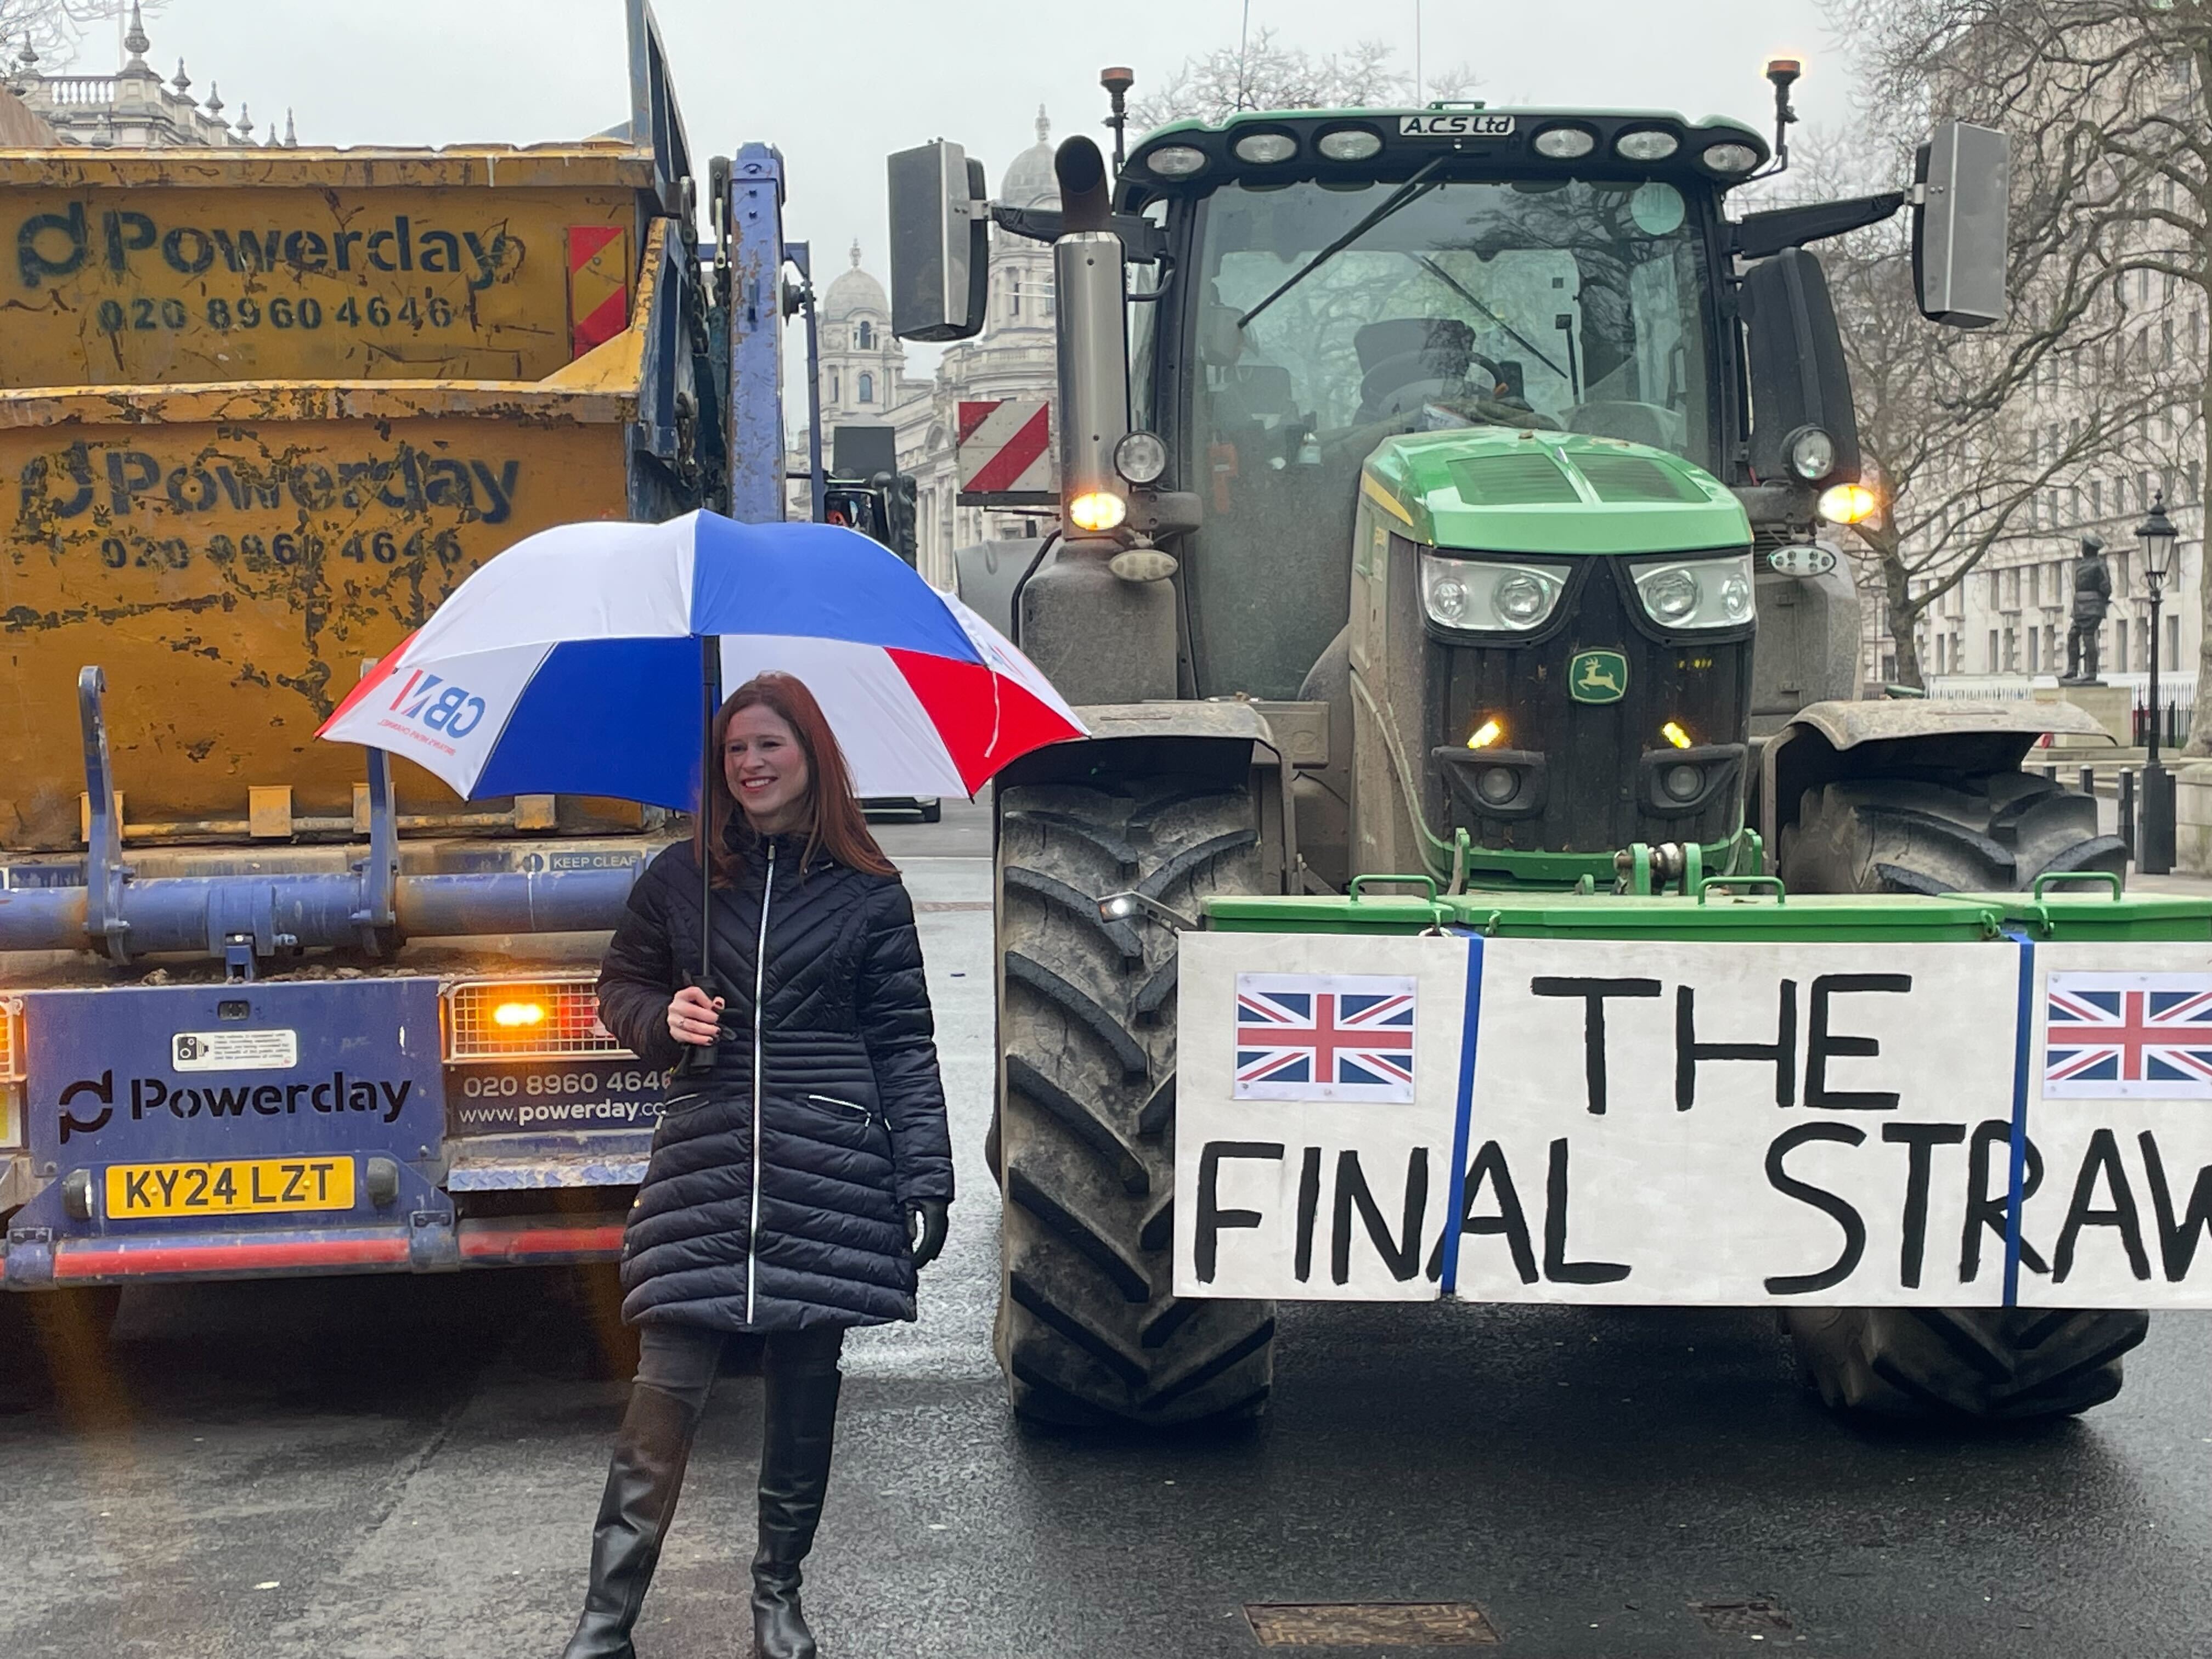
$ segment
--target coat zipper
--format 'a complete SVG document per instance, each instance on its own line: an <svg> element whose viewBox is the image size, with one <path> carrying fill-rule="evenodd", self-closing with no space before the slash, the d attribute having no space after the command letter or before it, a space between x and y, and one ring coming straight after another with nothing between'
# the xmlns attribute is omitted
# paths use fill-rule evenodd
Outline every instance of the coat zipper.
<svg viewBox="0 0 2212 1659"><path fill-rule="evenodd" d="M757 1253L762 1171L761 1144L763 1092L763 1010L765 958L775 858L775 843L772 837L768 842L762 913L757 950L753 1029L753 1156L747 1255L747 1292L745 1323L749 1326L754 1322Z"/></svg>

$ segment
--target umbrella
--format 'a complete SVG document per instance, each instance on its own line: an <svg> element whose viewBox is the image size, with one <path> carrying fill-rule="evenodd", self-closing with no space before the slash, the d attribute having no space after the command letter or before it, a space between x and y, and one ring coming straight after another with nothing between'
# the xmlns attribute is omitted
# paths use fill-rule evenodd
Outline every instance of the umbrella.
<svg viewBox="0 0 2212 1659"><path fill-rule="evenodd" d="M823 707L862 795L968 796L1024 753L1087 733L1047 679L988 624L875 541L844 527L806 523L742 524L702 510L658 525L590 521L553 527L526 538L471 573L426 623L374 667L319 730L319 737L383 749L415 762L470 799L526 793L600 795L690 810L717 758L709 752L717 689L774 669L801 678Z"/></svg>

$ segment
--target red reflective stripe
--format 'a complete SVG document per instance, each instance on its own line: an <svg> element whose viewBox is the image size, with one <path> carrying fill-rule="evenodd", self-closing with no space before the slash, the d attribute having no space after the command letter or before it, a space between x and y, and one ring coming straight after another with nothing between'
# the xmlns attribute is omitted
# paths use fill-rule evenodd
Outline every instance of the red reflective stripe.
<svg viewBox="0 0 2212 1659"><path fill-rule="evenodd" d="M356 1237L187 1244L124 1243L64 1243L56 1249L54 1276L57 1281L84 1279L246 1272L405 1263L410 1260L409 1239L403 1234L380 1233Z"/></svg>
<svg viewBox="0 0 2212 1659"><path fill-rule="evenodd" d="M1025 471L1043 455L1049 441L1049 408L1040 407L962 487L973 493L991 493L1011 489Z"/></svg>
<svg viewBox="0 0 2212 1659"><path fill-rule="evenodd" d="M459 1254L465 1261L494 1261L556 1255L619 1257L625 1227L620 1223L596 1225L574 1225L464 1221L458 1229Z"/></svg>
<svg viewBox="0 0 2212 1659"><path fill-rule="evenodd" d="M957 443L964 444L1001 404L1002 400L963 400L957 406Z"/></svg>
<svg viewBox="0 0 2212 1659"><path fill-rule="evenodd" d="M592 313L575 324L574 331L574 350L578 355L621 335L628 323L627 304L629 296L626 290L618 290L611 295Z"/></svg>
<svg viewBox="0 0 2212 1659"><path fill-rule="evenodd" d="M597 254L623 234L621 227L569 227L568 234L569 269L572 272L580 270Z"/></svg>

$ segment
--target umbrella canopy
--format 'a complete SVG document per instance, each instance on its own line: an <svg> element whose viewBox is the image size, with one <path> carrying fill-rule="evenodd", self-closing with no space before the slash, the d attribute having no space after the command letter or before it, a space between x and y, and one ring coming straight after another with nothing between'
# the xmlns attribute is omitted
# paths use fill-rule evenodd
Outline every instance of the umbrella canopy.
<svg viewBox="0 0 2212 1659"><path fill-rule="evenodd" d="M381 748L416 762L468 798L526 793L605 795L687 810L698 801L703 741L701 638L719 636L724 686L776 669L802 679L821 703L863 796L967 796L1023 753L1085 734L1080 722L1036 667L957 599L939 592L885 547L846 527L800 523L741 524L702 510L658 526L598 521L557 526L526 538L472 573L425 624L376 665L319 730L319 737Z"/></svg>

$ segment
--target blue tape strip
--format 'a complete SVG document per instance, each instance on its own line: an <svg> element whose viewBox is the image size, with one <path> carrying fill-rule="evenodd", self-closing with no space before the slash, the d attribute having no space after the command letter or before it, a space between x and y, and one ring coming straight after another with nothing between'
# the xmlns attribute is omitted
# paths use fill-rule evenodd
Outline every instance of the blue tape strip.
<svg viewBox="0 0 2212 1659"><path fill-rule="evenodd" d="M1470 1131L1476 1048L1480 1018L1485 941L1480 934L1468 934L1468 954L1460 1073L1455 1123L1453 1159L1448 1190L1441 1295L1455 1295L1465 1179Z"/></svg>
<svg viewBox="0 0 2212 1659"><path fill-rule="evenodd" d="M2018 929L2006 930L2020 946L2014 1083L2003 1280L2003 1305L2008 1309L2017 1305L2027 1142L2027 1109L2036 974L2034 942Z"/></svg>

